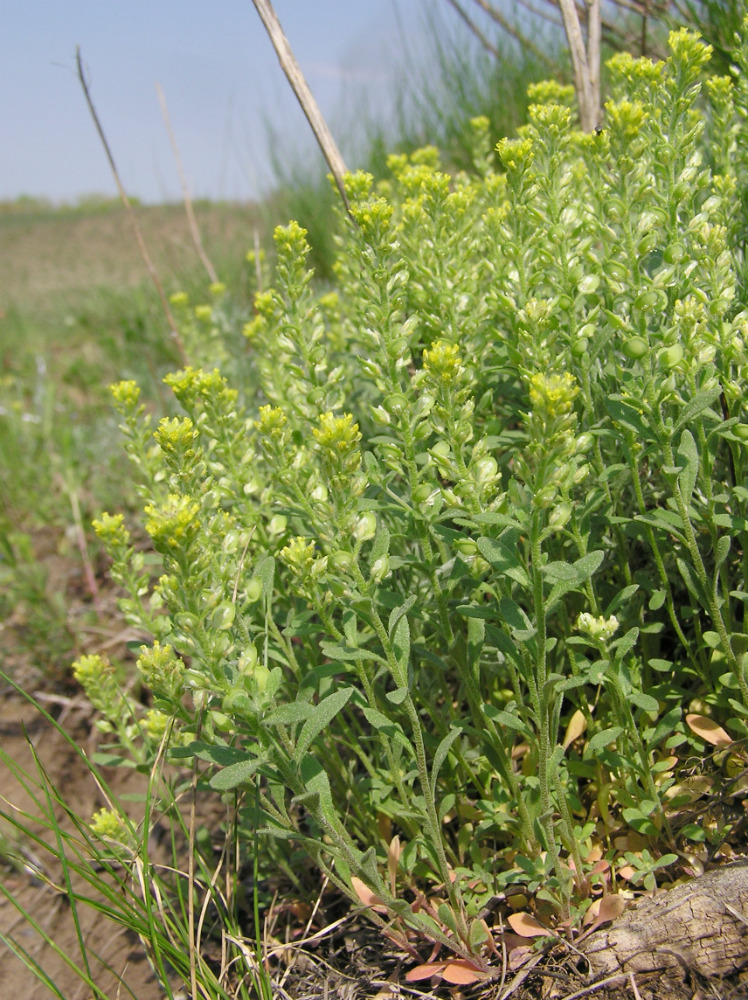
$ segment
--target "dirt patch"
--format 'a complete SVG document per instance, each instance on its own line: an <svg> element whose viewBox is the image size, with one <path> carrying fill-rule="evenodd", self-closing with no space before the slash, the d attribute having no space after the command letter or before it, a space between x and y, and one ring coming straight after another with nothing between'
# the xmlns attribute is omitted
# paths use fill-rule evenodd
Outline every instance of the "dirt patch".
<svg viewBox="0 0 748 1000"><path fill-rule="evenodd" d="M91 990L64 961L63 954L82 964L78 933L59 867L41 845L20 837L7 822L0 826L5 861L0 872L5 894L0 898L0 932L16 941L40 967L66 1000L89 1000ZM38 775L34 754L76 814L85 819L105 804L103 795L73 747L27 703L7 695L0 709L0 735L4 752L27 774ZM93 907L79 907L80 933L91 962L91 978L106 996L147 1000L161 1000L164 995L153 974L138 937L102 917ZM7 948L0 950L0 980L3 997L34 998L55 995ZM0 792L3 809L24 810L35 816L41 811L32 799L33 788L27 787L4 765L0 769ZM93 750L94 746L85 715L72 704L67 706L65 724L83 748ZM117 771L107 775L119 796L142 792L145 778L134 772ZM41 839L50 842L54 835L39 824L33 824ZM20 914L18 906L29 912L38 925L39 932ZM55 811L63 827L71 828L62 808ZM44 934L54 943L54 948L44 941ZM7 895L16 899L15 907Z"/></svg>

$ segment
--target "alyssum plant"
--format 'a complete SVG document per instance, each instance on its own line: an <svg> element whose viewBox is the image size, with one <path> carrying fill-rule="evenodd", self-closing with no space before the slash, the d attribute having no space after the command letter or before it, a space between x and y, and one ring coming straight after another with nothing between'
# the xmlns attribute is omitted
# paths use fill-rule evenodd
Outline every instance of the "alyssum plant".
<svg viewBox="0 0 748 1000"><path fill-rule="evenodd" d="M392 178L374 190L366 173L346 178L353 220L341 219L336 288L320 295L305 265L305 232L295 223L277 230L275 284L256 295L256 316L244 327L255 373L236 384L232 358L213 370L209 354L220 343L221 303L201 308L197 325L181 301L188 349L199 364L166 377L184 414L152 425L133 382L113 387L145 505L144 527L162 561L155 583L121 516L104 514L94 527L111 555L127 620L153 637L136 663L154 706L148 715L116 687L103 658L80 660L76 669L121 744L147 756L169 730L174 760L196 757L218 766L209 783L218 792L252 792L240 814L248 831L259 811L261 834L302 847L334 884L363 902L403 945L423 935L485 969L491 933L480 911L507 884L522 883L551 924L577 917L619 865L612 835L635 829L655 860L685 837L720 844L725 828L683 826L678 763L701 743L685 723L686 709L721 721L736 739L748 733L747 451L744 255L745 216L737 208L746 170L745 79L703 78L710 51L694 35L679 30L663 63L616 55L603 130L575 132L569 90L550 83L533 86L528 125L492 150L485 120L473 121L475 173L446 176L433 149L390 159Z"/></svg>

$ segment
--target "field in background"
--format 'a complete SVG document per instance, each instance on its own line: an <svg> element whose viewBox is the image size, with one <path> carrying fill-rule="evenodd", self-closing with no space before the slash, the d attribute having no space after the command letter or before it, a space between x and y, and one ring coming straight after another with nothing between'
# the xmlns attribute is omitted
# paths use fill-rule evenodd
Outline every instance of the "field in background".
<svg viewBox="0 0 748 1000"><path fill-rule="evenodd" d="M104 508L135 503L123 484L117 423L108 392L109 384L122 378L138 379L148 403L162 410L162 376L179 364L159 300L145 269L125 211L118 203L90 202L79 207L57 209L24 199L0 207L0 460L0 616L3 622L1 667L23 681L30 669L35 679L64 684L71 659L115 623L109 620L105 567L99 564L89 522ZM147 246L167 293L184 289L196 304L207 299L209 279L192 244L183 205L137 207L136 212ZM199 204L194 206L204 245L218 272L249 305L253 272L244 256L263 233L261 214L255 205Z"/></svg>

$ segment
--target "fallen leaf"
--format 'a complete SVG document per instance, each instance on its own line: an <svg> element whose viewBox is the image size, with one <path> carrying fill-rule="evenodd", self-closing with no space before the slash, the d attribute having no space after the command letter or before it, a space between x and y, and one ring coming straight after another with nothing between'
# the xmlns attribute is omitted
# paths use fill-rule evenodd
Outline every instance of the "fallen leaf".
<svg viewBox="0 0 748 1000"><path fill-rule="evenodd" d="M733 742L732 738L727 734L725 730L711 719L705 716L694 714L690 714L686 716L686 723L693 732L702 739L712 745L719 746L729 745Z"/></svg>
<svg viewBox="0 0 748 1000"><path fill-rule="evenodd" d="M507 921L515 932L522 937L527 938L545 936L549 936L553 933L540 924L533 916L526 912L509 914Z"/></svg>
<svg viewBox="0 0 748 1000"><path fill-rule="evenodd" d="M524 946L513 949L509 956L507 964L511 971L516 972L535 954L532 948L528 946Z"/></svg>
<svg viewBox="0 0 748 1000"><path fill-rule="evenodd" d="M617 894L608 894L599 901L598 913L595 922L596 926L613 920L619 916L625 908L626 903L623 897Z"/></svg>
<svg viewBox="0 0 748 1000"><path fill-rule="evenodd" d="M397 871L399 860L401 853L401 846L399 836L395 835L389 845L387 857L388 871L390 882L390 890L393 896L396 894L396 885Z"/></svg>
<svg viewBox="0 0 748 1000"><path fill-rule="evenodd" d="M416 966L407 973L405 977L406 981L411 982L415 982L432 977L436 975L441 975L445 967L446 963L440 962L438 963L427 963Z"/></svg>
<svg viewBox="0 0 748 1000"><path fill-rule="evenodd" d="M585 715L581 709L577 709L572 715L567 726L563 742L563 746L565 750L577 739L584 733L587 727L587 720Z"/></svg>
<svg viewBox="0 0 748 1000"><path fill-rule="evenodd" d="M373 907L384 907L383 901L357 877L351 876L351 883L352 886L362 904Z"/></svg>
<svg viewBox="0 0 748 1000"><path fill-rule="evenodd" d="M476 982L487 978L486 973L466 960L458 959L447 963L442 972L442 977L445 981L455 985L470 985Z"/></svg>

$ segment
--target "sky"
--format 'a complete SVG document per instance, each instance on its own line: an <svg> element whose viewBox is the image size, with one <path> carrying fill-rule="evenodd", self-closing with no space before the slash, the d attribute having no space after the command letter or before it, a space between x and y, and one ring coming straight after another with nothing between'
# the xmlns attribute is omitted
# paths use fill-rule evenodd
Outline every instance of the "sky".
<svg viewBox="0 0 748 1000"><path fill-rule="evenodd" d="M161 85L192 196L243 201L258 197L273 184L267 120L271 119L285 149L302 158L314 143L251 0L0 0L0 201L24 195L71 203L90 193L116 197L115 184L76 75L75 52L80 49L93 100L127 192L148 203L181 200L179 177L157 97L156 84ZM305 76L333 132L355 119L357 101L368 101L384 115L409 45L423 23L424 10L430 5L450 10L444 0L274 0L274 7Z"/></svg>

